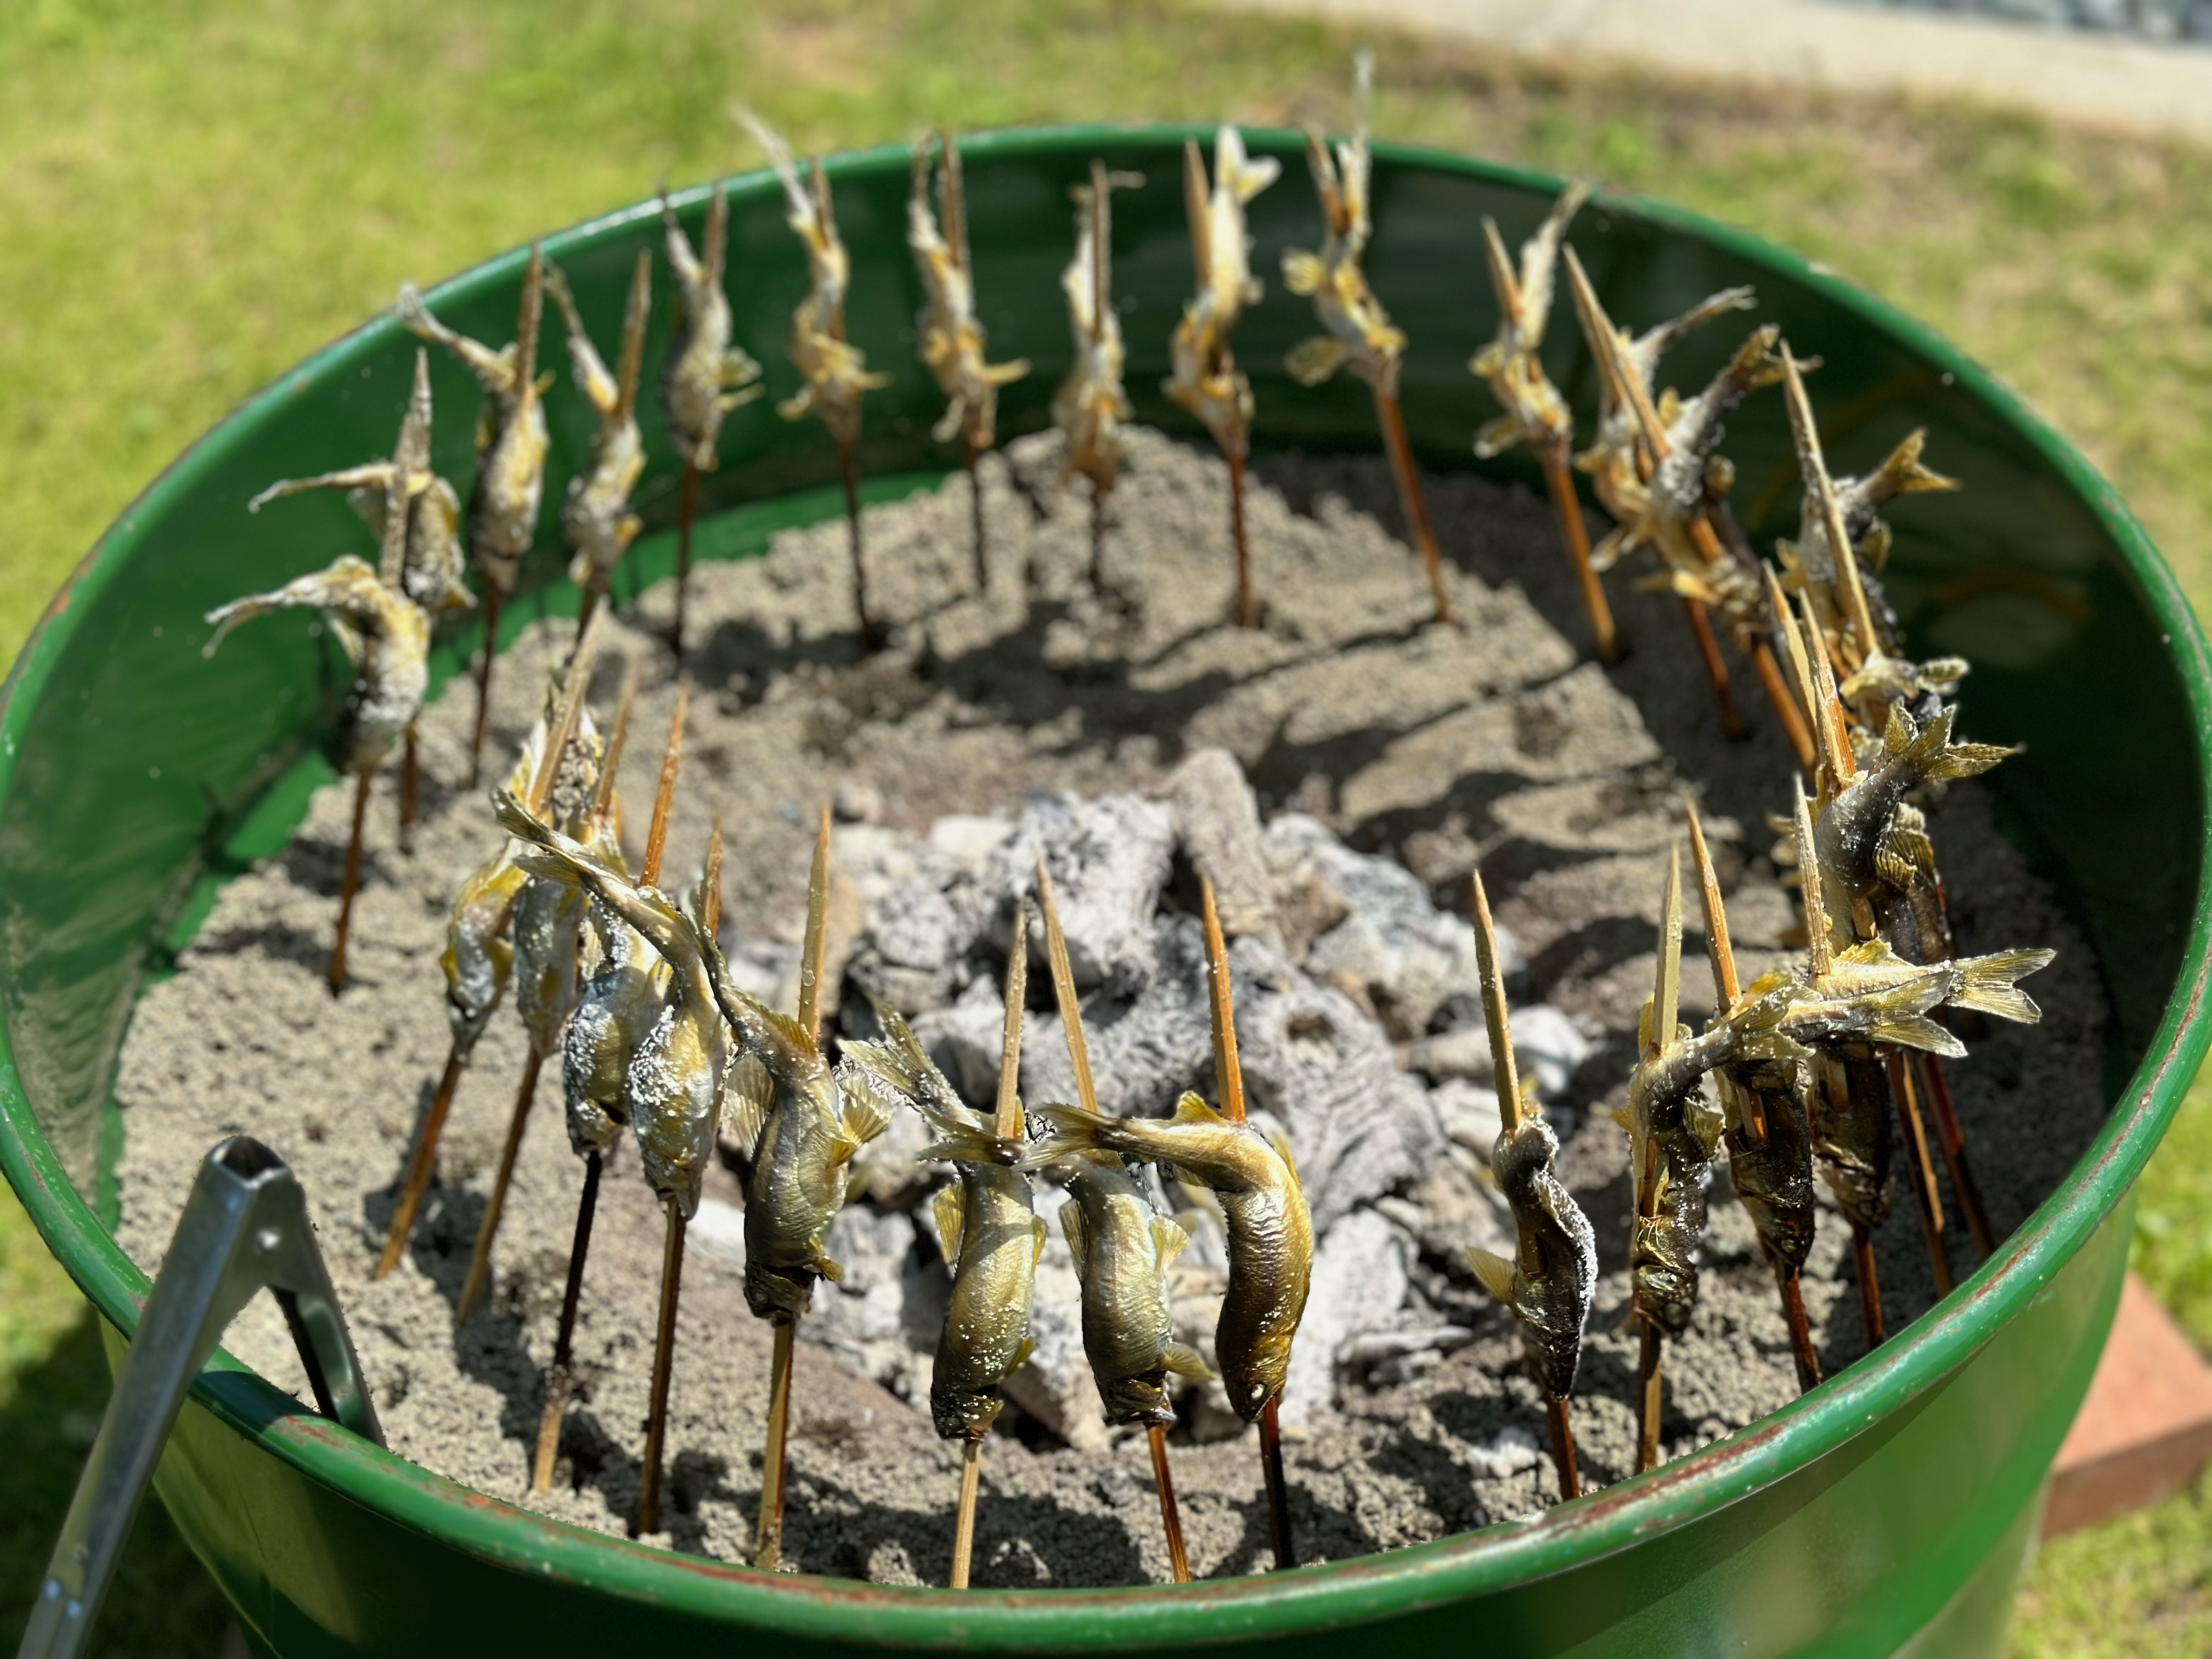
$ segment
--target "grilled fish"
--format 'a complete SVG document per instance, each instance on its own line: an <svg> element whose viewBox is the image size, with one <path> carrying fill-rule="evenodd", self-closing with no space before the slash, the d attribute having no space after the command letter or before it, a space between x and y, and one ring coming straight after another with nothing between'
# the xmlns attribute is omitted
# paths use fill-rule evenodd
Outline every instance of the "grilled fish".
<svg viewBox="0 0 2212 1659"><path fill-rule="evenodd" d="M471 608L476 601L465 585L459 533L459 501L451 484L430 470L432 404L426 351L418 349L410 397L392 459L270 485L247 503L254 514L270 501L316 489L344 488L349 505L380 538L379 574L433 617L444 611Z"/></svg>
<svg viewBox="0 0 2212 1659"><path fill-rule="evenodd" d="M1500 310L1499 334L1470 360L1469 372L1486 381L1504 412L1480 428L1474 441L1474 454L1487 459L1522 443L1536 449L1564 450L1572 440L1572 416L1546 374L1538 354L1548 324L1559 247L1570 222L1591 192L1589 185L1577 181L1562 192L1535 234L1522 246L1518 272L1514 268L1494 220L1486 216L1483 224L1492 283Z"/></svg>
<svg viewBox="0 0 2212 1659"><path fill-rule="evenodd" d="M651 254L639 253L628 299L617 372L610 373L587 333L568 283L557 266L548 266L547 283L564 318L575 386L594 411L597 422L586 467L569 480L561 514L564 536L574 551L569 576L580 588L604 592L612 571L643 526L629 503L646 460L635 407L651 295Z"/></svg>
<svg viewBox="0 0 2212 1659"><path fill-rule="evenodd" d="M302 576L270 592L240 598L209 611L204 619L216 629L202 652L210 658L231 629L252 617L283 609L309 608L320 610L356 672L331 758L341 772L357 776L373 771L419 713L427 691L429 623L421 609L395 586L386 584L364 560L345 554L324 570Z"/></svg>
<svg viewBox="0 0 2212 1659"><path fill-rule="evenodd" d="M968 240L963 179L957 147L949 135L942 136L936 179L937 213L930 206L931 147L926 139L914 146L912 188L908 210L908 243L923 285L925 301L917 320L917 352L947 398L947 410L932 431L934 441L944 443L957 434L974 453L990 449L994 441L998 390L1026 376L1030 368L1026 359L995 365L988 362L986 331L975 315L973 264Z"/></svg>
<svg viewBox="0 0 2212 1659"><path fill-rule="evenodd" d="M477 471L467 513L469 548L483 574L504 593L513 591L520 561L532 544L541 504L548 436L536 360L543 302L544 263L541 250L533 245L522 289L516 340L497 351L447 327L430 313L412 285L402 286L398 306L398 320L413 333L448 350L478 381L489 399L477 431Z"/></svg>
<svg viewBox="0 0 2212 1659"><path fill-rule="evenodd" d="M667 255L677 285L677 322L659 380L659 398L666 425L680 459L702 472L715 470L720 428L728 412L762 394L760 364L731 341L733 318L722 285L726 252L728 216L726 191L719 183L709 205L700 251L695 252L664 191L660 204Z"/></svg>
<svg viewBox="0 0 2212 1659"><path fill-rule="evenodd" d="M1237 129L1224 123L1217 129L1211 190L1195 140L1185 143L1185 171L1187 201L1199 291L1185 307L1170 343L1171 376L1162 385L1167 397L1201 421L1225 456L1241 459L1248 453L1249 428L1255 408L1249 380L1236 365L1231 341L1244 308L1261 299L1264 289L1249 267L1251 240L1245 222L1245 206L1279 176L1280 168L1274 158L1249 159Z"/></svg>
<svg viewBox="0 0 2212 1659"><path fill-rule="evenodd" d="M1121 324L1111 299L1111 192L1115 186L1136 181L1133 175L1113 174L1094 161L1090 182L1070 190L1076 204L1074 253L1062 276L1074 347L1074 362L1052 399L1052 416L1065 441L1060 481L1081 473L1103 494L1114 487L1123 451L1120 426L1133 412L1123 386L1125 349Z"/></svg>
<svg viewBox="0 0 2212 1659"><path fill-rule="evenodd" d="M1355 125L1351 138L1331 144L1316 130L1307 132L1308 163L1323 215L1323 242L1318 252L1292 251L1283 256L1282 269L1285 288L1295 295L1311 298L1323 332L1296 346L1285 360L1286 371L1303 386L1317 386L1346 368L1386 397L1395 397L1407 336L1393 324L1369 283L1360 263L1371 234L1368 123L1373 89L1373 54L1362 51L1354 58Z"/></svg>
<svg viewBox="0 0 2212 1659"><path fill-rule="evenodd" d="M1193 1093L1185 1093L1169 1120L1112 1120L1073 1106L1045 1105L1036 1109L1051 1129L1023 1160L1030 1168L1087 1152L1105 1152L1174 1166L1182 1176L1211 1189L1219 1199L1226 1224L1230 1258L1229 1283L1217 1328L1216 1354L1231 1403L1243 1419L1254 1422L1284 1386L1293 1342L1310 1291L1313 1237L1309 1210L1287 1150L1248 1123L1231 1122Z"/></svg>

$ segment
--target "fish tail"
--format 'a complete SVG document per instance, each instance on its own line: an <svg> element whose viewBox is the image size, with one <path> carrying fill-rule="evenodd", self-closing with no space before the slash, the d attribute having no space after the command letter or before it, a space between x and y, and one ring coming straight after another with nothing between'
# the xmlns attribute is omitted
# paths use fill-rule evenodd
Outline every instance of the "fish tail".
<svg viewBox="0 0 2212 1659"><path fill-rule="evenodd" d="M1909 433L1893 450L1869 482L1869 492L1878 502L1911 493L1956 490L1960 486L1957 480L1926 467L1920 459L1927 434L1924 428Z"/></svg>
<svg viewBox="0 0 2212 1659"><path fill-rule="evenodd" d="M1044 1121L1048 1132L1032 1144L1019 1161L1022 1168L1033 1170L1083 1152L1111 1150L1108 1144L1113 1127L1111 1120L1074 1105L1042 1104L1030 1109L1031 1115Z"/></svg>
<svg viewBox="0 0 2212 1659"><path fill-rule="evenodd" d="M1861 1005L1870 1016L1865 1030L1873 1040L1916 1048L1952 1058L1965 1053L1956 1036L1927 1016L1929 1010L1945 1000L1945 993L1957 975L1939 969L1915 975L1898 984L1865 994Z"/></svg>
<svg viewBox="0 0 2212 1659"><path fill-rule="evenodd" d="M922 1149L919 1156L925 1160L968 1164L984 1164L1005 1166L1026 1165L1025 1150L1019 1142L1002 1139L986 1128L952 1122L931 1115L929 1121L939 1137Z"/></svg>
<svg viewBox="0 0 2212 1659"><path fill-rule="evenodd" d="M2018 750L2013 747L1978 744L1954 744L1950 739L1957 710L1947 708L1923 727L1915 730L1910 716L1894 706L1884 738L1885 749L1917 781L1929 782L1960 779L1984 773Z"/></svg>
<svg viewBox="0 0 2212 1659"><path fill-rule="evenodd" d="M1972 1009L1994 1017L2023 1024L2036 1024L2040 1018L2039 1006L2017 987L2017 981L2049 965L2057 953L2050 949L2017 949L1961 960L1955 963L1960 983L1950 1000L1953 1006Z"/></svg>

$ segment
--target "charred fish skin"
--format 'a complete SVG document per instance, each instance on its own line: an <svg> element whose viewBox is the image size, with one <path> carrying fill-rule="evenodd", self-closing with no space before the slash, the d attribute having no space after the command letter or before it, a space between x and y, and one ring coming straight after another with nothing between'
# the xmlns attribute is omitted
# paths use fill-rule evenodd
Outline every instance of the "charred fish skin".
<svg viewBox="0 0 2212 1659"><path fill-rule="evenodd" d="M1515 1128L1501 1132L1492 1153L1492 1175L1514 1215L1518 1250L1516 1262L1477 1259L1474 1267L1493 1295L1513 1310L1538 1384L1552 1400L1565 1400L1572 1394L1597 1276L1596 1238L1590 1223L1553 1172L1559 1146L1555 1133L1531 1109Z"/></svg>
<svg viewBox="0 0 2212 1659"><path fill-rule="evenodd" d="M1854 1226L1870 1232L1878 1229L1889 1214L1892 1201L1893 1110L1887 1068L1871 1048L1858 1047L1838 1055L1824 1054L1815 1071L1815 1086L1810 1097L1810 1134L1823 1176L1843 1213Z"/></svg>
<svg viewBox="0 0 2212 1659"><path fill-rule="evenodd" d="M1169 1373L1201 1378L1212 1376L1197 1353L1176 1340L1165 1272L1189 1239L1181 1224L1160 1215L1116 1156L1099 1153L1073 1155L1066 1164L1067 1200L1059 1211L1082 1291L1082 1328L1086 1354L1109 1425L1171 1425L1176 1414L1166 1384Z"/></svg>
<svg viewBox="0 0 2212 1659"><path fill-rule="evenodd" d="M1796 1066L1784 1062L1724 1068L1720 1076L1723 1091L1754 1100L1765 1133L1755 1141L1741 1126L1747 1115L1741 1105L1728 1115L1735 1125L1727 1138L1730 1180L1771 1264L1788 1273L1801 1270L1808 1258L1817 1226L1812 1136Z"/></svg>
<svg viewBox="0 0 2212 1659"><path fill-rule="evenodd" d="M1956 710L1948 708L1922 727L1901 708L1893 707L1882 737L1883 757L1878 764L1861 772L1819 811L1814 823L1814 844L1824 883L1847 900L1869 898L1880 883L1878 856L1906 793L1928 783L1975 775L1990 769L2014 751L2002 746L1951 742Z"/></svg>
<svg viewBox="0 0 2212 1659"><path fill-rule="evenodd" d="M1227 1225L1231 1273L1216 1334L1216 1358L1231 1406L1246 1422L1255 1422L1284 1386L1295 1335L1310 1292L1313 1238L1310 1212L1293 1165L1285 1152L1250 1123L1232 1123L1194 1094L1186 1093L1170 1120L1109 1120L1069 1105L1036 1108L1052 1130L1024 1160L1032 1166L1054 1162L1076 1152L1101 1150L1169 1164L1218 1194Z"/></svg>
<svg viewBox="0 0 2212 1659"><path fill-rule="evenodd" d="M570 1146L578 1156L610 1154L633 1116L628 1086L629 1058L638 1051L666 1001L667 970L642 939L612 908L592 898L586 913L598 947L599 961L584 986L563 1043L563 1088Z"/></svg>

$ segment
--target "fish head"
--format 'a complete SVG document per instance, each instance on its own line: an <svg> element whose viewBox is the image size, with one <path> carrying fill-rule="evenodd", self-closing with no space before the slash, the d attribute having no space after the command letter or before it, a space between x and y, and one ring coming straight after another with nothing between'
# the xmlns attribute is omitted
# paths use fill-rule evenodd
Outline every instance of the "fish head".
<svg viewBox="0 0 2212 1659"><path fill-rule="evenodd" d="M932 1387L931 1410L933 1425L941 1439L980 1441L985 1437L1004 1408L1004 1401L994 1394L978 1393L957 1389Z"/></svg>
<svg viewBox="0 0 2212 1659"><path fill-rule="evenodd" d="M1168 1397L1164 1371L1154 1371L1100 1382L1100 1393L1107 1421L1111 1424L1142 1424L1168 1426L1175 1422L1175 1410Z"/></svg>

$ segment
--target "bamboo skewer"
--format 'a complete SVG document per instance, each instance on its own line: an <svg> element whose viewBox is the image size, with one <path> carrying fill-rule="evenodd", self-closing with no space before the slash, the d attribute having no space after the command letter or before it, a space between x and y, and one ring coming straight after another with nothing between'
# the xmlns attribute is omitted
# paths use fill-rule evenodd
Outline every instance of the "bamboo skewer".
<svg viewBox="0 0 2212 1659"><path fill-rule="evenodd" d="M641 1477L641 1496L635 1530L641 1534L658 1531L659 1501L679 1296L688 1220L683 1198L672 1192L665 1198L665 1229L660 1300L646 1445ZM701 887L698 920L701 934L711 945L718 931L724 843L721 823L718 816L710 835Z"/></svg>
<svg viewBox="0 0 2212 1659"><path fill-rule="evenodd" d="M1538 450L1548 491L1593 631L1594 648L1601 661L1612 665L1621 660L1623 654L1614 620L1595 563L1580 500L1569 471L1568 446L1547 444Z"/></svg>
<svg viewBox="0 0 2212 1659"><path fill-rule="evenodd" d="M1686 811L1693 863L1699 883L1707 926L1707 942L1722 1014L1734 1011L1742 995L1723 897L1698 814L1692 805ZM1822 1376L1802 1294L1802 1270L1774 1257L1771 1261L1792 1349L1802 1393L1817 1385ZM1743 1133L1753 1147L1765 1144L1768 1128L1756 1093L1747 1089L1735 1091L1734 1097L1743 1103Z"/></svg>
<svg viewBox="0 0 2212 1659"><path fill-rule="evenodd" d="M570 1382L574 1333L582 1280L592 1235L604 1159L596 1151L587 1155L565 1283L563 1302L533 1466L532 1491L548 1492ZM659 881L679 766L691 684L688 677L679 678L639 880L640 887L653 888ZM627 731L627 715L617 715L617 738L603 763L600 787L603 801L611 801L622 736ZM633 689L625 686L625 706Z"/></svg>
<svg viewBox="0 0 2212 1659"><path fill-rule="evenodd" d="M992 1132L1000 1142L1019 1146L1024 1139L1024 1117L1018 1093L1020 1041L1026 992L1029 908L1025 902L1018 907L1011 942L1004 1004L1001 1060ZM982 1437L976 1436L963 1440L962 1476L956 1512L955 1538L948 1582L950 1589L968 1589L980 1478Z"/></svg>
<svg viewBox="0 0 2212 1659"><path fill-rule="evenodd" d="M1512 1045L1509 1012L1486 890L1478 869L1472 879L1473 910L1480 981L1486 1028L1491 1046L1493 1087L1498 1100L1501 1124L1498 1148L1505 1148L1523 1122L1522 1086ZM1582 1495L1567 1395L1553 1394L1539 1367L1531 1363L1546 1400L1549 1439L1562 1501L1571 1501ZM1534 1280L1547 1267L1536 1246L1524 1236L1516 1251L1521 1273ZM1520 1214L1516 1211L1516 1232L1520 1235Z"/></svg>
<svg viewBox="0 0 2212 1659"><path fill-rule="evenodd" d="M434 1170L436 1150L470 1050L457 1032L430 1107L418 1127L384 1246L373 1277L381 1279L393 1270L404 1249L416 1213ZM541 812L550 795L562 758L580 723L591 665L597 650L597 634L587 633L571 660L545 744L528 785L528 805L532 813ZM511 899L496 930L502 933L512 925Z"/></svg>
<svg viewBox="0 0 2212 1659"><path fill-rule="evenodd" d="M492 1249L545 1057L533 1042L527 1054L492 1188L480 1221L466 1274L455 1306L456 1322L466 1321L480 1299L488 1281Z"/></svg>
<svg viewBox="0 0 2212 1659"><path fill-rule="evenodd" d="M1889 1055L1885 1065L1904 1138L1907 1161L1919 1210L1924 1244L1929 1257L1938 1297L1949 1294L1954 1285L1948 1252L1948 1227L1929 1154L1928 1139L1912 1080L1912 1070L1901 1053Z"/></svg>
<svg viewBox="0 0 2212 1659"><path fill-rule="evenodd" d="M689 585L692 556L692 544L698 504L700 471L695 461L688 459L683 465L679 501L678 534L676 588L671 641L673 656L680 666L685 654Z"/></svg>
<svg viewBox="0 0 2212 1659"><path fill-rule="evenodd" d="M1212 881L1201 877L1209 996L1217 1083L1224 1115L1233 1123L1246 1120L1246 1103L1234 1024L1233 1003L1229 963ZM1279 1395L1269 1397L1259 1419L1263 1480L1268 1499L1271 1535L1275 1568L1279 1571L1297 1565L1281 1446L1279 1415Z"/></svg>
<svg viewBox="0 0 2212 1659"><path fill-rule="evenodd" d="M883 644L883 629L870 605L863 549L863 536L859 495L855 444L842 440L839 445L840 477L844 496L849 554L854 586L857 617L862 647L872 652Z"/></svg>
<svg viewBox="0 0 2212 1659"><path fill-rule="evenodd" d="M963 434L963 463L970 486L971 531L976 592L980 594L988 592L988 573L984 488L980 469L981 453L972 435Z"/></svg>
<svg viewBox="0 0 2212 1659"><path fill-rule="evenodd" d="M419 815L419 763L416 725L410 723L404 734L401 787L399 803L399 850L403 856L412 856L412 832Z"/></svg>
<svg viewBox="0 0 2212 1659"><path fill-rule="evenodd" d="M1039 896L1053 986L1066 1036L1079 1104L1091 1114L1098 1113L1097 1097L1070 960L1057 909L1056 896L1044 859L1040 854L1036 866ZM1190 1583L1191 1575L1185 1539L1170 1470L1164 1425L1147 1424L1147 1437L1172 1577L1176 1583Z"/></svg>
<svg viewBox="0 0 2212 1659"><path fill-rule="evenodd" d="M766 1427L760 1512L757 1528L755 1566L765 1571L776 1571L781 1560L791 1391L793 1384L797 1319L793 1316L774 1318L769 1406ZM831 813L826 802L821 811L809 878L809 900L801 960L797 1012L799 1024L818 1042L820 981L825 944Z"/></svg>
<svg viewBox="0 0 2212 1659"><path fill-rule="evenodd" d="M1679 854L1670 847L1667 879L1662 901L1662 924L1648 1040L1641 1058L1644 1064L1651 1064L1673 1041L1679 1022L1680 919ZM1637 1474L1656 1468L1659 1462L1662 1406L1663 1332L1655 1317L1642 1318L1638 1365L1638 1448ZM1648 1221L1657 1216L1660 1152L1656 1138L1643 1141L1644 1161L1635 1188L1638 1218Z"/></svg>
<svg viewBox="0 0 2212 1659"><path fill-rule="evenodd" d="M1420 554L1435 605L1435 620L1449 625L1455 621L1436 534L1429 516L1401 404L1395 386L1387 389L1378 384L1372 388L1377 416L1410 536Z"/></svg>
<svg viewBox="0 0 2212 1659"><path fill-rule="evenodd" d="M339 910L335 929L333 948L327 965L327 981L333 997L340 993L346 981L346 955L351 911L358 886L365 821L375 769L362 771L357 780L349 836L342 877Z"/></svg>
<svg viewBox="0 0 2212 1659"><path fill-rule="evenodd" d="M1928 1054L1912 1056L1925 1082L1936 1121L1939 1142L1954 1193L1978 1254L1984 1259L1993 1253L1996 1241L1981 1194L1968 1162L1961 1127L1940 1060Z"/></svg>

